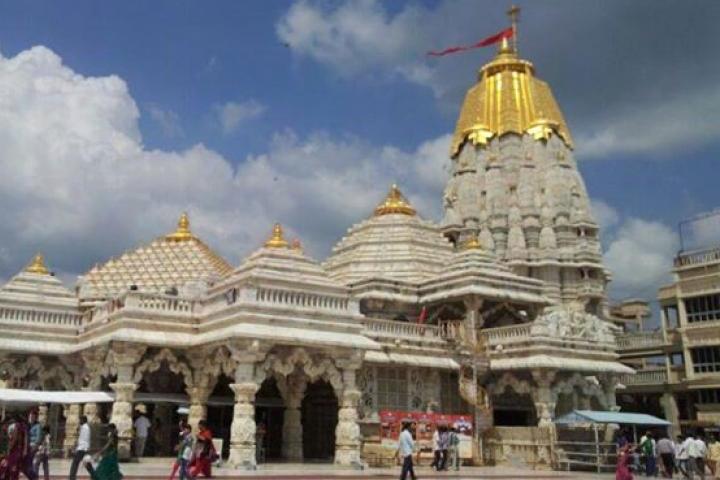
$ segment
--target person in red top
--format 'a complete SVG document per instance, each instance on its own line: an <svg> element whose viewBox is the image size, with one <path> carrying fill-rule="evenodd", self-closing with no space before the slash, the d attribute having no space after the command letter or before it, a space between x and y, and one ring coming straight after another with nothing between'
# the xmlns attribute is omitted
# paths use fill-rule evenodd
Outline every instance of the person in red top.
<svg viewBox="0 0 720 480"><path fill-rule="evenodd" d="M204 477L211 477L211 471L212 463L218 459L218 455L214 447L212 440L212 433L203 419L198 424L199 431L196 437L196 443L197 443L195 456L190 465L189 472L192 477L196 477L202 474Z"/></svg>

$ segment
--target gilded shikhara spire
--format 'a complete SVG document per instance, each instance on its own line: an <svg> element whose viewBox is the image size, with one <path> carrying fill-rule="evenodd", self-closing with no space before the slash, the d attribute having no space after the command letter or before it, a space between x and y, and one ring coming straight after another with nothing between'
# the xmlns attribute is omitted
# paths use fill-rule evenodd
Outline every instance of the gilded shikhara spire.
<svg viewBox="0 0 720 480"><path fill-rule="evenodd" d="M375 216L378 216L390 214L400 214L414 216L416 213L415 209L409 204L400 191L396 184L393 184L385 200L381 204L377 206L374 212Z"/></svg>
<svg viewBox="0 0 720 480"><path fill-rule="evenodd" d="M512 42L503 39L496 57L480 69L478 76L478 83L469 89L466 95L456 127L451 146L451 157L457 156L462 146L467 142L476 145L484 145L493 138L512 132L521 135L527 133L537 140L546 140L555 133L569 148L573 148L572 138L564 118L548 84L536 77L533 64L518 57L516 45L518 8L514 7L508 12L512 20L514 33Z"/></svg>
<svg viewBox="0 0 720 480"><path fill-rule="evenodd" d="M30 264L26 267L25 271L29 273L48 275L49 271L46 266L44 262L44 258L42 254L38 253L33 258Z"/></svg>
<svg viewBox="0 0 720 480"><path fill-rule="evenodd" d="M185 212L183 212L178 221L178 225L176 231L166 236L166 240L177 241L185 241L194 238L193 234L190 230L190 224L188 214Z"/></svg>
<svg viewBox="0 0 720 480"><path fill-rule="evenodd" d="M272 234L270 238L265 242L264 246L267 248L288 248L289 244L284 238L282 226L278 222L274 226Z"/></svg>

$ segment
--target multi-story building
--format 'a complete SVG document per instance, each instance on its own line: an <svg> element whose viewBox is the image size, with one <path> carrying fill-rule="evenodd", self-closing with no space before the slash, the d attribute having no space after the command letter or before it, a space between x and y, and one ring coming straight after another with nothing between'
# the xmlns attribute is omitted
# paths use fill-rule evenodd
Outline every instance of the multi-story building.
<svg viewBox="0 0 720 480"><path fill-rule="evenodd" d="M675 257L673 266L674 282L659 289L660 327L652 331L638 331L628 332L618 337L621 359L635 366L640 359L644 365L635 375L623 377L621 381L625 388L618 391L618 403L627 409L649 411L660 415L672 422L676 429L716 425L720 422L720 245L715 247L691 251L682 251Z"/></svg>

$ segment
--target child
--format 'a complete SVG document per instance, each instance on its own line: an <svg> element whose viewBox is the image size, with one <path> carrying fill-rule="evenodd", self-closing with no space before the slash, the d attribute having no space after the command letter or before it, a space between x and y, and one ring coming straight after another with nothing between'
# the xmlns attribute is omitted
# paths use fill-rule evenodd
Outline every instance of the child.
<svg viewBox="0 0 720 480"><path fill-rule="evenodd" d="M190 426L186 423L183 427L183 430L181 434L181 440L178 452L178 461L180 464L180 480L187 480L192 478L189 473L189 465L193 455L193 439Z"/></svg>

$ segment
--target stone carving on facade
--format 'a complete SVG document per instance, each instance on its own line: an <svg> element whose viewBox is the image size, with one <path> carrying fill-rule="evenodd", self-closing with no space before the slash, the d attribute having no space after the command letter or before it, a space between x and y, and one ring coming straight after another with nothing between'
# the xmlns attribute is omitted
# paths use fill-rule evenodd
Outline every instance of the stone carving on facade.
<svg viewBox="0 0 720 480"><path fill-rule="evenodd" d="M570 338L611 344L615 342L614 329L610 323L594 315L581 310L578 306L572 306L554 307L539 316L533 323L531 329L531 335L555 338Z"/></svg>
<svg viewBox="0 0 720 480"><path fill-rule="evenodd" d="M137 385L133 380L134 367L140 360L145 352L147 347L143 345L119 342L113 343L108 355L114 363L117 374L115 382L110 384L110 388L117 394L114 402L110 421L115 424L118 430L118 454L121 459L128 459L131 455L130 449L133 429L132 408Z"/></svg>
<svg viewBox="0 0 720 480"><path fill-rule="evenodd" d="M461 398L471 405L486 410L490 410L491 406L491 401L489 396L487 390L474 380L473 375L473 369L465 365L459 377L459 391Z"/></svg>
<svg viewBox="0 0 720 480"><path fill-rule="evenodd" d="M408 391L410 406L411 410L422 410L425 403L424 398L424 377L420 369L412 368L409 372L409 380Z"/></svg>
<svg viewBox="0 0 720 480"><path fill-rule="evenodd" d="M377 411L376 373L374 365L366 365L358 371L357 379L358 387L361 392L361 397L358 409L359 417L364 418L376 415Z"/></svg>
<svg viewBox="0 0 720 480"><path fill-rule="evenodd" d="M164 363L171 372L180 375L184 381L187 388L192 387L194 383L192 370L185 362L178 359L170 349L164 348L154 355L146 359L135 368L133 380L136 384L142 381L144 373L148 373L158 371Z"/></svg>
<svg viewBox="0 0 720 480"><path fill-rule="evenodd" d="M605 392L599 384L591 381L580 373L575 373L564 379L558 381L552 386L550 398L553 403L557 404L560 395L572 395L576 393L580 393L580 405L574 405L575 408L586 409L591 408L590 399L595 398L602 408L608 408Z"/></svg>
<svg viewBox="0 0 720 480"><path fill-rule="evenodd" d="M295 348L285 355L274 353L269 355L257 370L255 380L259 385L270 372L277 373L283 376L288 376L298 368L307 375L311 383L321 379L327 381L333 388L338 396L341 394L343 386L342 383L342 376L339 370L329 358L321 357L313 357L303 348Z"/></svg>

